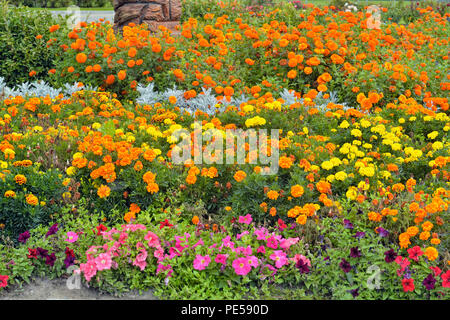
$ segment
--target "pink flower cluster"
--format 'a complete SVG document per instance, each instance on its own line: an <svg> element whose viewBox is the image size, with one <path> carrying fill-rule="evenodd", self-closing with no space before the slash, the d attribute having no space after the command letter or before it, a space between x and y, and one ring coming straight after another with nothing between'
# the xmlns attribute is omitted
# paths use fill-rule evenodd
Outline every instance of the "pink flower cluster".
<svg viewBox="0 0 450 320"><path fill-rule="evenodd" d="M150 248L154 250L153 254L160 262L164 257L164 252L160 242L158 236L149 230L142 239L145 241L139 241L135 244L130 242L130 233L138 231L148 231L144 225L136 224L130 224L128 225L123 225L120 231L114 228L107 232L105 231L100 233L105 241L109 241L102 246L92 246L86 251L87 262L80 264L79 272L83 273L85 278L88 282L100 271L112 269L117 269L118 264L113 258L123 258L132 254L127 250L131 247L135 247L138 253L134 259L128 258L132 265L139 268L142 272L147 265L147 260Z"/></svg>

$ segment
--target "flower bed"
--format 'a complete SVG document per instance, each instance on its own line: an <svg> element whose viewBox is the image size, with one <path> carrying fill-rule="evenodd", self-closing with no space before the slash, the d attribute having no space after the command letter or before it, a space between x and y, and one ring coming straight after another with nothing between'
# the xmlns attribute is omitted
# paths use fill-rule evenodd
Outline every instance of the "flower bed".
<svg viewBox="0 0 450 320"><path fill-rule="evenodd" d="M53 88L43 83L3 89L6 95L0 103L0 180L0 286L6 288L40 275L59 277L75 272L85 284L113 294L153 288L158 296L167 298L222 299L281 297L328 299L447 299L449 291L448 214L449 149L448 76L444 74L448 59L445 18L427 9L420 11L424 18L409 29L393 24L378 30L366 29L364 14L316 8L296 15L302 20L297 27L287 26L278 11L263 15L207 16L193 18L183 24L181 36L151 35L141 27L129 27L122 36L113 34L110 26L102 23L86 24L68 34L51 26L61 53ZM242 161L219 163L213 159L251 149L250 142L241 145L234 139L239 129L252 134L262 129L280 132L278 138L264 142L255 154L245 153ZM191 138L186 146L178 144L183 138L203 136L203 149L197 150ZM191 157L178 163L173 156L184 151ZM267 175L265 158L278 170ZM214 148L219 140L223 149ZM429 27L438 22L442 28ZM82 82L71 87L65 83ZM200 153L203 161L194 161Z"/></svg>

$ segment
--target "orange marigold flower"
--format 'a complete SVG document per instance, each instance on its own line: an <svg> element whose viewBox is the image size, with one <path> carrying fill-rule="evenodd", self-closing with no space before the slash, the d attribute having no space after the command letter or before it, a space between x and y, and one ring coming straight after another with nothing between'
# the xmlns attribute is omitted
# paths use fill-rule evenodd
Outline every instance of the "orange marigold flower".
<svg viewBox="0 0 450 320"><path fill-rule="evenodd" d="M302 214L298 216L296 220L297 223L301 225L305 225L307 220L307 216L303 214Z"/></svg>
<svg viewBox="0 0 450 320"><path fill-rule="evenodd" d="M294 79L297 75L297 71L295 70L290 70L287 75L288 78L290 79Z"/></svg>
<svg viewBox="0 0 450 320"><path fill-rule="evenodd" d="M301 197L304 193L304 188L298 184L291 187L291 194L292 196L298 198L296 197Z"/></svg>
<svg viewBox="0 0 450 320"><path fill-rule="evenodd" d="M82 53L78 53L76 56L76 61L80 64L82 64L86 62L87 61L87 57L86 54Z"/></svg>
<svg viewBox="0 0 450 320"><path fill-rule="evenodd" d="M327 193L331 192L331 186L329 182L324 181L320 181L316 183L316 187L319 192L327 194Z"/></svg>
<svg viewBox="0 0 450 320"><path fill-rule="evenodd" d="M436 248L432 247L427 247L424 252L424 255L431 261L432 261L436 260L438 256L438 252Z"/></svg>
<svg viewBox="0 0 450 320"><path fill-rule="evenodd" d="M276 208L275 207L271 207L270 211L269 209L269 213L271 216L275 216L277 212Z"/></svg>
<svg viewBox="0 0 450 320"><path fill-rule="evenodd" d="M145 172L147 173L144 173L143 177L143 181L148 184L155 182L156 174L153 173L149 171Z"/></svg>
<svg viewBox="0 0 450 320"><path fill-rule="evenodd" d="M234 179L238 182L239 182L243 181L246 177L247 176L245 172L241 170L240 170L236 172L233 177L234 177Z"/></svg>
<svg viewBox="0 0 450 320"><path fill-rule="evenodd" d="M188 174L186 178L186 182L189 184L196 184L194 183L198 180L197 179L196 175L190 174Z"/></svg>
<svg viewBox="0 0 450 320"><path fill-rule="evenodd" d="M292 158L284 156L281 156L279 160L279 166L282 168L288 169L292 166L293 162Z"/></svg>
<svg viewBox="0 0 450 320"><path fill-rule="evenodd" d="M423 223L422 226L423 231L431 231L431 229L432 229L434 225L429 221L427 221Z"/></svg>
<svg viewBox="0 0 450 320"><path fill-rule="evenodd" d="M126 70L122 70L118 72L118 79L120 80L124 80L126 77Z"/></svg>
<svg viewBox="0 0 450 320"><path fill-rule="evenodd" d="M406 232L410 237L412 237L418 234L419 230L418 227L414 226L410 227L409 227Z"/></svg>
<svg viewBox="0 0 450 320"><path fill-rule="evenodd" d="M147 185L147 191L152 194L157 193L159 190L159 185L153 182Z"/></svg>
<svg viewBox="0 0 450 320"><path fill-rule="evenodd" d="M98 188L97 193L100 198L104 198L109 196L110 194L110 188L108 186L102 185Z"/></svg>
<svg viewBox="0 0 450 320"><path fill-rule="evenodd" d="M272 200L276 200L279 196L279 193L277 191L271 190L267 192L267 197Z"/></svg>

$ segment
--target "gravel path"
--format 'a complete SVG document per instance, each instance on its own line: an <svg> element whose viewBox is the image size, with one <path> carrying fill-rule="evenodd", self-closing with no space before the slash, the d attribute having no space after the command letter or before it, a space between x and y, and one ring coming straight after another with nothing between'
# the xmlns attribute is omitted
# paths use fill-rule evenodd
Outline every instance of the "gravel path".
<svg viewBox="0 0 450 320"><path fill-rule="evenodd" d="M145 292L141 295L137 292L130 292L121 297L117 297L110 295L100 293L94 289L85 287L82 284L81 289L75 289L71 290L67 287L65 279L56 279L52 280L44 279L35 279L35 281L29 284L24 284L22 288L16 288L5 290L0 293L0 300L158 300L150 291Z"/></svg>

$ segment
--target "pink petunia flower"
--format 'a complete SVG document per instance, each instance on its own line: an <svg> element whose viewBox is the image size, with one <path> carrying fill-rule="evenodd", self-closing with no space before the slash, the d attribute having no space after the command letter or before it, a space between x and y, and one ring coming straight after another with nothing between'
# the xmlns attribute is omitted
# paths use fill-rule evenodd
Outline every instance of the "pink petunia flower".
<svg viewBox="0 0 450 320"><path fill-rule="evenodd" d="M106 253L102 253L94 260L98 271L107 270L111 268L112 260L110 254Z"/></svg>
<svg viewBox="0 0 450 320"><path fill-rule="evenodd" d="M268 230L263 227L255 229L254 234L255 235L257 236L257 240L266 240L266 239L268 235Z"/></svg>
<svg viewBox="0 0 450 320"><path fill-rule="evenodd" d="M159 244L159 239L157 235L150 231L149 231L145 237L144 238L147 242L149 247L157 247Z"/></svg>
<svg viewBox="0 0 450 320"><path fill-rule="evenodd" d="M78 239L78 234L75 232L70 231L68 232L67 233L67 239L66 237L65 241L72 243L76 242Z"/></svg>
<svg viewBox="0 0 450 320"><path fill-rule="evenodd" d="M300 260L304 263L302 264L307 264L310 268L311 266L311 261L307 258L304 256L300 254L296 254L292 260L295 262L296 265Z"/></svg>
<svg viewBox="0 0 450 320"><path fill-rule="evenodd" d="M280 247L283 249L287 249L291 246L295 244L299 241L299 238L298 237L294 238L282 239L280 243Z"/></svg>
<svg viewBox="0 0 450 320"><path fill-rule="evenodd" d="M209 264L211 260L211 259L208 254L207 256L196 255L196 257L193 263L193 265L194 269L199 270L204 270Z"/></svg>
<svg viewBox="0 0 450 320"><path fill-rule="evenodd" d="M145 249L141 249L139 253L136 257L132 264L132 265L137 266L139 267L142 272L145 268L147 264L146 260L148 255L147 251Z"/></svg>
<svg viewBox="0 0 450 320"><path fill-rule="evenodd" d="M249 233L248 231L244 231L244 232L237 234L236 237L237 240L241 239L243 236L249 234Z"/></svg>
<svg viewBox="0 0 450 320"><path fill-rule="evenodd" d="M91 278L95 276L97 272L97 268L96 263L94 260L88 260L86 264L80 264L80 269L84 274L86 280L88 283L91 279Z"/></svg>
<svg viewBox="0 0 450 320"><path fill-rule="evenodd" d="M288 264L288 260L286 256L286 253L281 250L276 250L271 256L270 254L270 259L274 260L276 268L280 269L282 267L287 264Z"/></svg>

